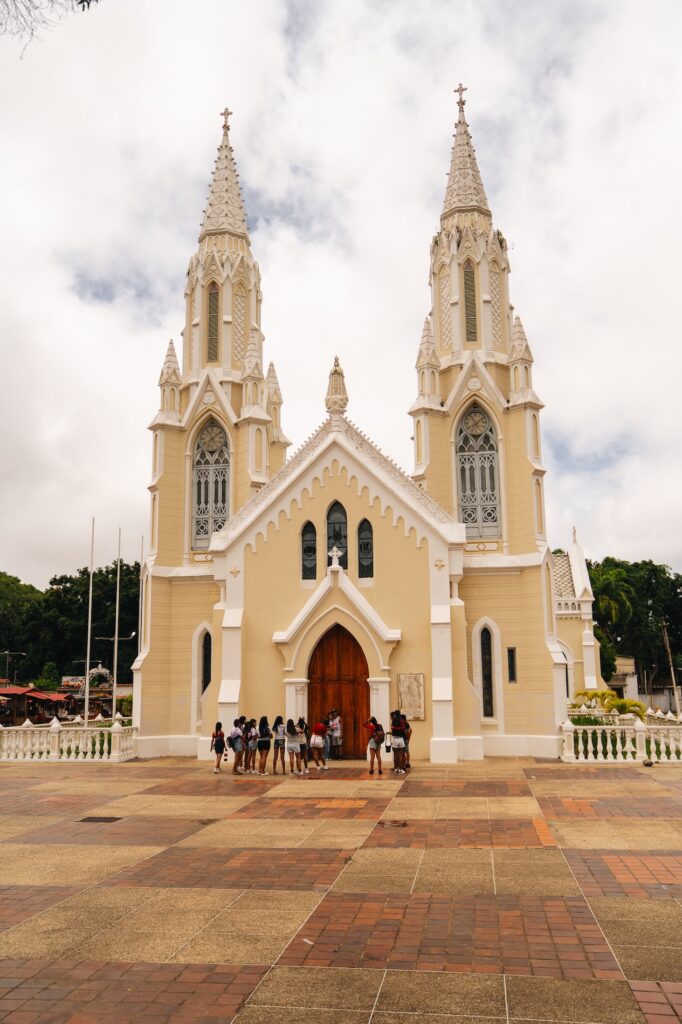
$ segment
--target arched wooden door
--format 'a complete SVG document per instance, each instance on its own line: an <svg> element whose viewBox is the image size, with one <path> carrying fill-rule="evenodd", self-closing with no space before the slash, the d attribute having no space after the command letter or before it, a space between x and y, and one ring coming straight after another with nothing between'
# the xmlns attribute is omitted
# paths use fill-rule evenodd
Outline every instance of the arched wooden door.
<svg viewBox="0 0 682 1024"><path fill-rule="evenodd" d="M343 738L342 755L352 757L365 757L367 742L367 733L363 726L369 715L368 665L361 647L352 635L343 627L337 623L319 641L311 657L308 674L309 679L308 696L308 721L312 725L324 718L332 708L338 709L342 719Z"/></svg>

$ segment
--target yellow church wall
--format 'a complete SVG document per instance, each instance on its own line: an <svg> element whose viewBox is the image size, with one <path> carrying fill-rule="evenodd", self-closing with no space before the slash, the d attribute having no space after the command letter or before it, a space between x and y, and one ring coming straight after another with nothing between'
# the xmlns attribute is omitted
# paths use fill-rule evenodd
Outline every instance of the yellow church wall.
<svg viewBox="0 0 682 1024"><path fill-rule="evenodd" d="M472 631L481 618L493 620L500 632L500 648L504 717L503 725L506 732L520 734L553 732L555 728L552 674L552 660L546 642L542 582L542 566L511 572L466 572L459 588L465 604L467 624L467 650L472 682L473 674ZM507 650L510 646L516 648L517 683L508 683Z"/></svg>
<svg viewBox="0 0 682 1024"><path fill-rule="evenodd" d="M504 439L506 510L506 531L508 538L510 554L536 551L538 547L535 526L536 521L535 514L534 482L531 465L527 455L525 411L523 407L514 407L509 409L504 418Z"/></svg>
<svg viewBox="0 0 682 1024"><path fill-rule="evenodd" d="M280 514L278 527L258 536L255 550L247 549L244 566L244 658L240 707L246 715L284 714L284 661L272 640L272 632L286 629L314 591L301 583L300 536L304 523L309 520L316 526L318 542L317 587L326 572L326 513L332 501L339 500L347 512L349 540L348 576L390 629L400 629L403 635L390 657L390 705L397 706L397 673L424 672L426 720L413 722L413 751L417 757L428 757L431 726L430 594L427 541L418 548L414 532L406 536L402 521L393 527L391 511L370 505L367 491L357 494L357 483L335 464L333 475L326 474L322 485L316 480L312 494L303 493L300 509L294 504L290 520ZM374 538L374 577L370 587L357 575L357 527L364 517L372 523ZM358 618L358 609L335 587L314 612L313 619L318 620L337 602L354 617ZM361 632L348 620L342 623L355 634L367 656L371 676L373 657ZM409 602L405 592L405 578L410 580Z"/></svg>
<svg viewBox="0 0 682 1024"><path fill-rule="evenodd" d="M448 511L452 511L452 492L450 458L451 454L450 436L452 427L450 419L444 415L434 414L428 414L429 434L429 460L426 475L426 484L425 489L429 495Z"/></svg>

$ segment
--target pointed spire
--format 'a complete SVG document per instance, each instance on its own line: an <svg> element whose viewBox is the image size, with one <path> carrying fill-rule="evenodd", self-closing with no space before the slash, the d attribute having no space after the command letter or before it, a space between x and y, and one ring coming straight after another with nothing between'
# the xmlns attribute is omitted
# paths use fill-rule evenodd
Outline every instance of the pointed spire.
<svg viewBox="0 0 682 1024"><path fill-rule="evenodd" d="M340 366L338 356L335 356L334 364L329 376L329 381L325 404L328 412L332 414L345 412L348 404L348 395L346 390L344 374Z"/></svg>
<svg viewBox="0 0 682 1024"><path fill-rule="evenodd" d="M270 362L266 377L266 383L269 399L274 402L281 403L283 400L278 380L273 362Z"/></svg>
<svg viewBox="0 0 682 1024"><path fill-rule="evenodd" d="M511 338L510 359L513 361L522 359L532 363L533 358L522 323L519 316L515 316L513 322Z"/></svg>
<svg viewBox="0 0 682 1024"><path fill-rule="evenodd" d="M424 323L422 335L419 347L416 368L420 368L428 366L440 369L440 363L436 351L433 336L430 317L426 317Z"/></svg>
<svg viewBox="0 0 682 1024"><path fill-rule="evenodd" d="M246 218L234 156L229 136L229 117L232 112L226 108L222 113L223 119L223 133L217 156L199 240L200 241L208 234L226 233L242 236L247 236Z"/></svg>
<svg viewBox="0 0 682 1024"><path fill-rule="evenodd" d="M242 381L248 377L263 379L263 374L261 366L260 346L258 342L257 331L252 328L248 345L244 360L241 377Z"/></svg>
<svg viewBox="0 0 682 1024"><path fill-rule="evenodd" d="M181 383L181 378L180 369L172 338L169 343L159 379L159 387L169 382L178 384Z"/></svg>
<svg viewBox="0 0 682 1024"><path fill-rule="evenodd" d="M456 211L476 209L486 214L490 213L487 199L478 167L468 125L465 118L463 93L467 89L460 83L455 92L459 95L458 104L459 112L452 150L450 168L444 202L442 217L446 217Z"/></svg>

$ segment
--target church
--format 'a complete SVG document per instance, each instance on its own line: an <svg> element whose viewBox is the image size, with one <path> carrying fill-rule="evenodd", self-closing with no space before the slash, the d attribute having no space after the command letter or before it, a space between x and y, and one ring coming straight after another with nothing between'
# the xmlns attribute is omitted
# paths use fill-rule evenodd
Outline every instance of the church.
<svg viewBox="0 0 682 1024"><path fill-rule="evenodd" d="M509 300L509 246L493 221L471 138L460 85L459 109L442 212L430 249L431 305L417 346L415 398L410 410L415 462L410 475L397 466L346 416L348 397L340 358L331 365L322 423L292 456L283 426L283 400L273 362L266 366L261 321L261 277L251 246L226 112L198 247L188 266L181 360L170 342L159 377L160 405L151 423L150 548L142 566L141 649L134 665L134 715L140 756L183 755L207 759L214 722L230 725L238 715L318 719L334 707L342 714L344 756L364 757L367 738L362 724L372 714L388 728L390 711L400 707L412 722L411 756L444 764L489 756L560 756L559 728L574 692L600 683L588 572L575 532L567 552L551 553L546 536L540 399L533 385L533 355L522 324Z"/></svg>

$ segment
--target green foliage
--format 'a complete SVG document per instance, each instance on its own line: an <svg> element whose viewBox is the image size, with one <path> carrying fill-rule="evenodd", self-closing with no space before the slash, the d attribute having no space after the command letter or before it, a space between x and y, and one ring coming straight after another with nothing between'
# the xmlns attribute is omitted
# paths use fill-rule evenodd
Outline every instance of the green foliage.
<svg viewBox="0 0 682 1024"><path fill-rule="evenodd" d="M600 716L585 714L573 714L569 713L570 721L575 725L603 725L603 720Z"/></svg>
<svg viewBox="0 0 682 1024"><path fill-rule="evenodd" d="M663 625L666 621L674 663L682 656L682 575L675 573L667 566L657 564L649 560L633 563L608 557L600 563L587 563L595 599L594 608L595 622L601 633L609 639L615 652L635 659L636 669L643 691L645 673L648 681L668 684L670 680L669 666L663 640Z"/></svg>
<svg viewBox="0 0 682 1024"><path fill-rule="evenodd" d="M603 681L608 683L614 674L616 669L616 650L610 637L595 623L594 630L595 636L599 643L600 647L600 670Z"/></svg>
<svg viewBox="0 0 682 1024"><path fill-rule="evenodd" d="M116 710L121 714L123 718L130 718L132 714L132 695L127 695L123 697L117 698L117 706Z"/></svg>
<svg viewBox="0 0 682 1024"><path fill-rule="evenodd" d="M43 678L46 663L55 664L58 677L83 674L87 640L87 622L89 570L83 567L76 574L53 577L44 593L5 573L0 573L0 650L26 651L27 656L10 662L12 680L16 669L18 681L26 682ZM111 670L113 666L113 642L96 637L113 637L115 621L116 562L107 567L96 569L93 575L93 612L91 657ZM121 561L119 636L125 638L138 629L139 563L129 564ZM137 652L137 638L119 641L118 682L130 682L131 666ZM0 674L5 674L0 654Z"/></svg>
<svg viewBox="0 0 682 1024"><path fill-rule="evenodd" d="M44 691L58 691L61 681L56 664L52 661L47 661L44 665L39 679L35 683L37 688Z"/></svg>
<svg viewBox="0 0 682 1024"><path fill-rule="evenodd" d="M643 721L645 718L645 706L640 702L635 700L619 698L615 695L604 702L604 709L608 712L614 712L620 715L629 714L634 714Z"/></svg>
<svg viewBox="0 0 682 1024"><path fill-rule="evenodd" d="M577 691L574 696L576 703L583 703L588 704L594 700L603 707L608 700L617 696L615 692L609 689L600 690L598 689L587 689L589 690Z"/></svg>

